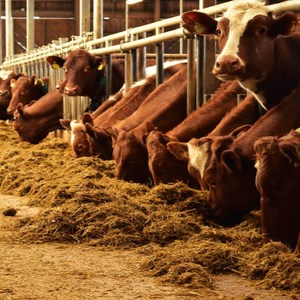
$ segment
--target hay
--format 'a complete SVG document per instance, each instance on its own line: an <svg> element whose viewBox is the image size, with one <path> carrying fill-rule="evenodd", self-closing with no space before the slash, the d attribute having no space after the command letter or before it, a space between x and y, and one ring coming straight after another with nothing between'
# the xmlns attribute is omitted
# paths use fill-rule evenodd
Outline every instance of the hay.
<svg viewBox="0 0 300 300"><path fill-rule="evenodd" d="M160 185L152 188L145 185L122 182L114 178L114 161L103 161L95 157L73 159L70 147L60 139L46 139L36 146L19 142L17 135L12 126L0 121L0 141L2 148L0 155L0 191L3 193L29 197L31 205L42 207L41 215L21 220L19 224L20 236L23 242L81 242L108 247L125 249L135 248L146 257L141 268L150 275L158 277L163 281L175 283L191 288L214 287L213 275L235 273L264 287L300 292L300 259L285 246L280 243L264 243L260 231L260 212L252 212L237 226L225 228L213 222L206 200L206 193L188 187L182 183Z"/></svg>

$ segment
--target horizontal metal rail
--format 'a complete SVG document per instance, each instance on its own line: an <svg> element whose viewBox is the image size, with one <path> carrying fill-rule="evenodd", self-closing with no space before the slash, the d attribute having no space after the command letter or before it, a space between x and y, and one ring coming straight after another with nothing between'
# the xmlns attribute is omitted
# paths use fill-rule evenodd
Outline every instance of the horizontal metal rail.
<svg viewBox="0 0 300 300"><path fill-rule="evenodd" d="M0 69L7 69L16 67L21 64L27 64L35 61L44 60L47 56L54 55L60 55L65 54L77 48L82 47L95 54L121 53L136 48L172 40L185 37L187 33L183 28L181 28L158 34L154 34L158 28L165 28L170 26L179 25L181 22L181 16L177 16L172 18L171 18L145 25L134 28L94 40L90 40L92 36L92 33L87 33L81 37L75 37L73 36L71 40L66 42L62 39L45 46L20 54L11 57L7 57L0 67ZM269 7L276 12L280 13L287 10L300 10L300 0L289 0L278 4L270 5ZM232 1L205 8L201 11L211 15L223 12L230 6ZM134 40L129 38L130 42L122 42L129 36L139 36L137 35L154 30L153 36L146 37ZM114 41L118 41L118 45L112 45Z"/></svg>

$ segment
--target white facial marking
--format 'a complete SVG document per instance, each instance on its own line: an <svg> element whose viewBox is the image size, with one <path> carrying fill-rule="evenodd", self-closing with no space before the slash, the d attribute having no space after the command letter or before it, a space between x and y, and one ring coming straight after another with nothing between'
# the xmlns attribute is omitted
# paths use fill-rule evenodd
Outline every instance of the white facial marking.
<svg viewBox="0 0 300 300"><path fill-rule="evenodd" d="M73 145L76 134L76 130L77 131L80 129L85 130L85 125L80 122L76 120L72 120L70 124L71 130L71 136L70 141L71 145Z"/></svg>
<svg viewBox="0 0 300 300"><path fill-rule="evenodd" d="M247 1L241 0L233 3L233 5L224 13L224 17L229 20L229 35L226 44L219 57L222 55L233 55L237 56L240 38L243 34L249 21L249 20L253 19L256 15L267 15L268 9L262 2L254 0L249 0Z"/></svg>
<svg viewBox="0 0 300 300"><path fill-rule="evenodd" d="M197 169L200 173L201 178L203 178L204 172L204 171L208 158L209 143L205 143L198 147L190 143L188 143L188 149L189 157L191 165Z"/></svg>
<svg viewBox="0 0 300 300"><path fill-rule="evenodd" d="M258 160L256 160L256 162L254 166L257 170L259 170L261 166L260 161Z"/></svg>

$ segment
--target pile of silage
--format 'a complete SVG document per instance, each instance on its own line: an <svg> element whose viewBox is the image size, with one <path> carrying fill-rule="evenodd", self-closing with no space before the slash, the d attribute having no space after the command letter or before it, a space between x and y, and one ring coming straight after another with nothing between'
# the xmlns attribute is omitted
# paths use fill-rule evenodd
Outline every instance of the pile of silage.
<svg viewBox="0 0 300 300"><path fill-rule="evenodd" d="M142 266L145 271L166 281L181 284L188 287L199 288L213 285L212 276L218 274L234 273L253 280L264 287L300 291L300 259L281 243L264 243L260 233L259 212L250 213L241 224L230 228L224 228L214 223L211 219L204 192L192 189L181 183L152 187L120 181L114 178L114 163L110 161L102 161L96 158L73 159L69 146L60 139L46 139L36 146L19 142L16 134L11 125L0 122L0 141L2 150L0 154L0 188L2 193L26 196L30 198L31 204L42 208L42 213L36 217L23 220L20 224L21 237L23 241L64 242L85 242L90 244L121 248L138 248L140 252L145 254L146 260Z"/></svg>

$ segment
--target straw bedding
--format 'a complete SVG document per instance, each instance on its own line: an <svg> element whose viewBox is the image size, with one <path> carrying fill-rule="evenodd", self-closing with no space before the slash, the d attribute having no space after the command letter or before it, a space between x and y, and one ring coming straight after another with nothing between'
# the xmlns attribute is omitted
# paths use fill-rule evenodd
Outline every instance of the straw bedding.
<svg viewBox="0 0 300 300"><path fill-rule="evenodd" d="M94 157L73 159L69 145L59 139L46 139L36 146L19 142L12 125L0 121L0 193L29 197L31 205L42 207L42 212L37 217L22 219L18 225L22 242L53 242L86 243L121 249L135 248L146 257L142 267L144 271L167 282L177 283L191 288L213 287L214 283L212 277L217 274L226 274L233 273L252 280L262 287L300 292L300 259L283 244L275 242L265 243L260 233L260 216L258 211L248 214L240 224L226 229L213 222L206 201L206 193L188 187L181 183L153 187L120 181L114 178L114 162L101 160Z"/></svg>

